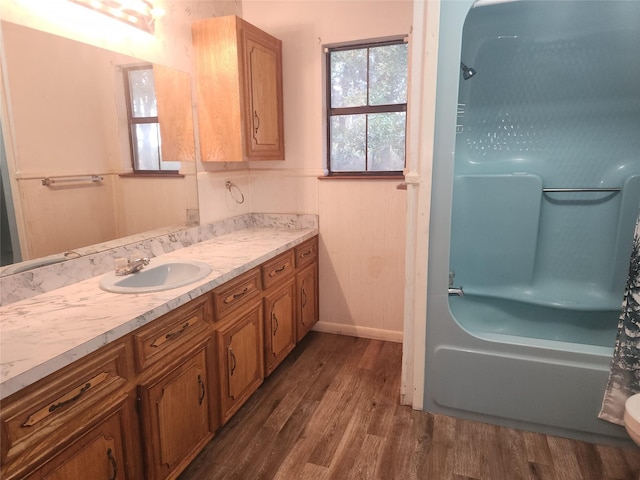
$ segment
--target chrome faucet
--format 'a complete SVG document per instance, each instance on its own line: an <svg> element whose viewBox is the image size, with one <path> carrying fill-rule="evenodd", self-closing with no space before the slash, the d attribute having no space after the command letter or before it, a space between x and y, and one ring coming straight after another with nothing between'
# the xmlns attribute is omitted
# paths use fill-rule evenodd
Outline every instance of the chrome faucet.
<svg viewBox="0 0 640 480"><path fill-rule="evenodd" d="M137 272L141 270L150 263L150 258L146 257L138 257L134 258L127 259L123 258L116 259L115 275L122 276L130 274Z"/></svg>
<svg viewBox="0 0 640 480"><path fill-rule="evenodd" d="M455 288L453 286L455 276L455 272L450 270L449 275L449 282L448 295L451 296L460 296L460 297L464 296L464 292L462 286Z"/></svg>

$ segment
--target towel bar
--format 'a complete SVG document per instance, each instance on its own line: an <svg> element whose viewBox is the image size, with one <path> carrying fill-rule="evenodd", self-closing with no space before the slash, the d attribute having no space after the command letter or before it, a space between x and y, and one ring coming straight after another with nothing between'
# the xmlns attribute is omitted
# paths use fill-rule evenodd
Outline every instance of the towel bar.
<svg viewBox="0 0 640 480"><path fill-rule="evenodd" d="M55 183L78 182L87 182L94 183L103 181L103 177L98 175L90 175L88 176L75 176L65 177L51 178L47 177L42 179L42 185L49 186Z"/></svg>

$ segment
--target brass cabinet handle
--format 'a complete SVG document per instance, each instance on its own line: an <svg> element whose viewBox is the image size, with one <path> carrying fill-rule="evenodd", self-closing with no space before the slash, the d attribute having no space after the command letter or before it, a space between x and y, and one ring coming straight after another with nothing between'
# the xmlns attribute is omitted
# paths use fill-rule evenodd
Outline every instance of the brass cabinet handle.
<svg viewBox="0 0 640 480"><path fill-rule="evenodd" d="M151 345L151 347L157 348L167 341L174 339L182 334L192 325L191 321L186 321L179 330L174 331L168 333L162 337L157 338Z"/></svg>
<svg viewBox="0 0 640 480"><path fill-rule="evenodd" d="M203 381L201 375L198 375L197 381L201 390L201 395L199 398L199 405L202 405L203 401L205 397L205 386Z"/></svg>
<svg viewBox="0 0 640 480"><path fill-rule="evenodd" d="M189 321L185 322L180 330L166 334L165 337L168 340L172 339L182 334L190 325Z"/></svg>
<svg viewBox="0 0 640 480"><path fill-rule="evenodd" d="M304 285L304 280L301 289L302 304L301 306L303 310L306 306L307 300L307 296L306 291ZM300 321L302 325L305 325L305 315L303 314L301 315L300 316Z"/></svg>
<svg viewBox="0 0 640 480"><path fill-rule="evenodd" d="M230 295L224 299L224 303L227 304L231 303L245 295L249 290L249 287L245 287L241 292Z"/></svg>
<svg viewBox="0 0 640 480"><path fill-rule="evenodd" d="M110 373L104 372L96 375L87 381L81 386L67 393L56 399L54 403L44 407L29 415L27 419L22 425L22 427L30 427L43 420L57 410L80 399L90 388L94 388L101 383L108 379Z"/></svg>
<svg viewBox="0 0 640 480"><path fill-rule="evenodd" d="M91 383L87 382L78 392L76 395L68 399L62 401L58 403L51 405L48 410L49 412L53 412L59 408L76 401L87 391L92 387Z"/></svg>
<svg viewBox="0 0 640 480"><path fill-rule="evenodd" d="M273 311L271 314L272 318L272 326L273 336L275 336L277 331L279 327L279 323L276 315ZM273 328L274 324L273 321L275 321L275 328Z"/></svg>
<svg viewBox="0 0 640 480"><path fill-rule="evenodd" d="M113 455L112 454L112 450L110 447L107 451L107 457L112 468L113 473L109 478L109 480L116 480L117 476L117 464L115 459Z"/></svg>
<svg viewBox="0 0 640 480"><path fill-rule="evenodd" d="M254 110L254 117L253 115L254 121L254 135L257 135L259 128L260 124L260 120L256 110Z"/></svg>
<svg viewBox="0 0 640 480"><path fill-rule="evenodd" d="M310 247L307 251L299 253L299 258L303 258L307 256L308 255L312 254L314 250L312 246L311 248Z"/></svg>
<svg viewBox="0 0 640 480"><path fill-rule="evenodd" d="M172 340L181 335L189 328L194 326L199 320L198 316L196 314L192 317L175 330L168 333L157 338L153 342L150 346L156 348L161 346L168 341Z"/></svg>
<svg viewBox="0 0 640 480"><path fill-rule="evenodd" d="M232 349L230 345L227 348L227 364L228 374L226 379L227 381L228 393L228 397L235 400L235 392L233 386L234 386L231 377L233 376L236 366L236 359Z"/></svg>
<svg viewBox="0 0 640 480"><path fill-rule="evenodd" d="M271 271L269 274L270 277L272 277L280 273L286 269L289 265L288 261L287 263L283 264L281 267Z"/></svg>
<svg viewBox="0 0 640 480"><path fill-rule="evenodd" d="M230 376L232 376L237 366L237 363L235 355L231 347L229 345L228 350L230 362Z"/></svg>

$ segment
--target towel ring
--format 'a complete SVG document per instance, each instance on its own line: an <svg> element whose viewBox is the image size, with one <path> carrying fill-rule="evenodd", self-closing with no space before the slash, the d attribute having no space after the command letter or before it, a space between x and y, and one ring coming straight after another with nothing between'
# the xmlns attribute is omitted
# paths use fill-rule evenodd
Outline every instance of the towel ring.
<svg viewBox="0 0 640 480"><path fill-rule="evenodd" d="M238 186L233 183L230 181L226 181L225 186L229 192L231 197L236 203L240 204L244 203L245 199L244 195ZM239 193L239 199L237 196Z"/></svg>

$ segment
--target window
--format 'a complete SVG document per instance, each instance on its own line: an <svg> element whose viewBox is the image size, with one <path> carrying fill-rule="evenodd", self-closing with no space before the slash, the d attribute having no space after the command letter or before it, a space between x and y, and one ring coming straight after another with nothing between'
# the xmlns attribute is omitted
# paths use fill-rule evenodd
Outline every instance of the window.
<svg viewBox="0 0 640 480"><path fill-rule="evenodd" d="M132 164L134 173L177 173L180 167L180 162L163 162L161 156L161 142L154 79L153 65L130 67L124 69L125 88L127 101L127 111L132 160Z"/></svg>
<svg viewBox="0 0 640 480"><path fill-rule="evenodd" d="M402 40L390 42L331 48L327 50L327 71L328 167L329 175L401 175L405 164L405 134L406 130L408 45Z"/></svg>

